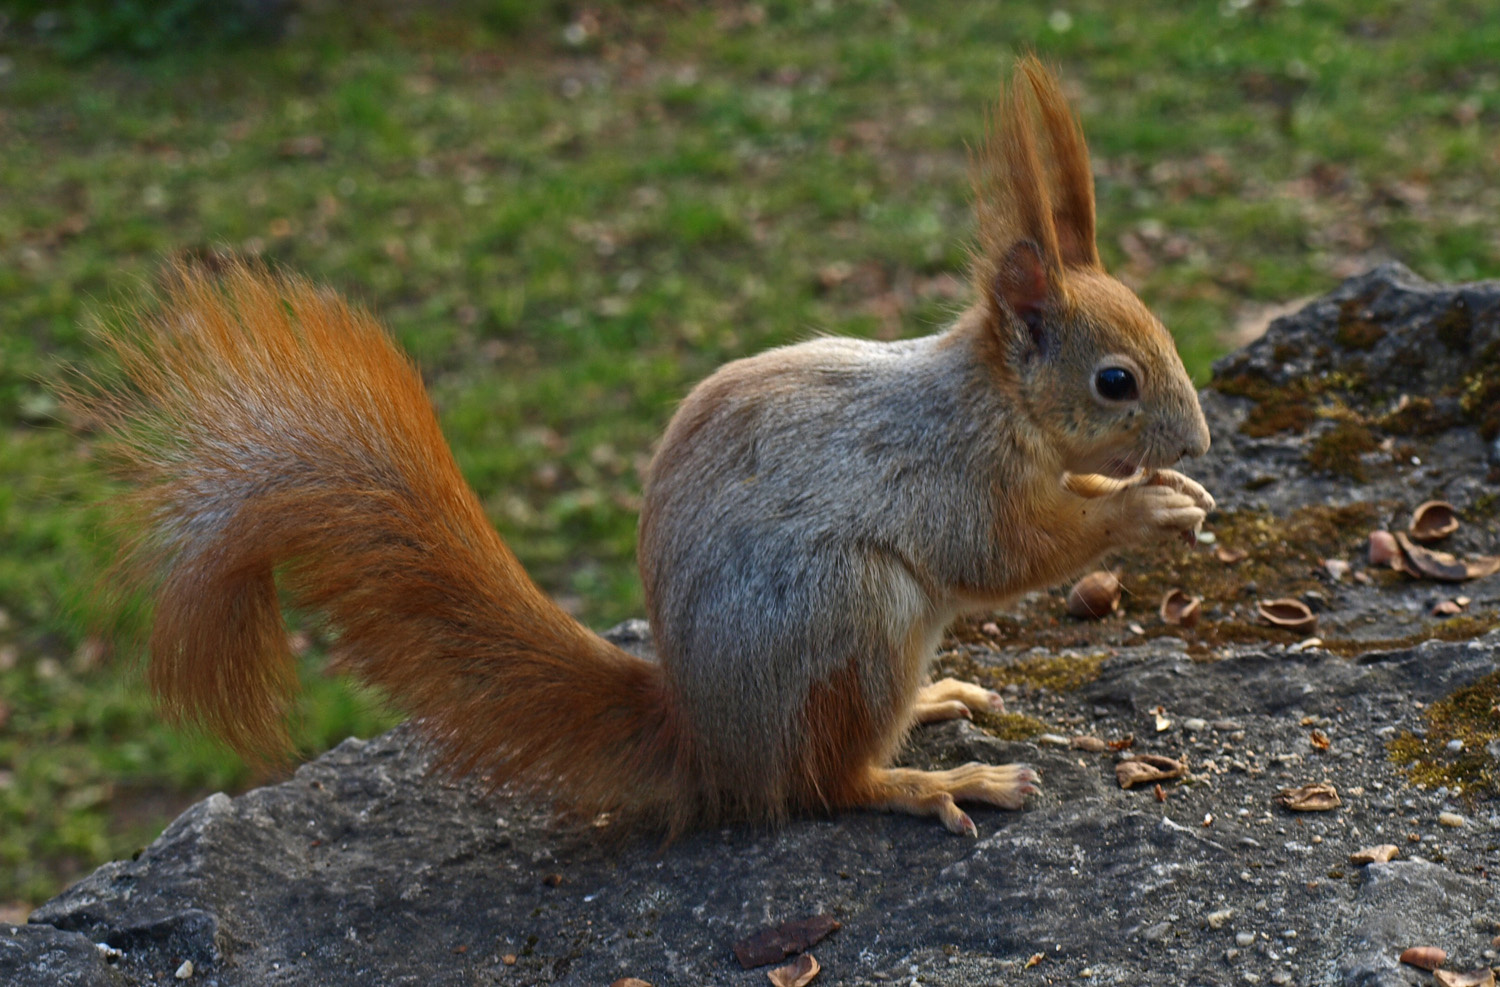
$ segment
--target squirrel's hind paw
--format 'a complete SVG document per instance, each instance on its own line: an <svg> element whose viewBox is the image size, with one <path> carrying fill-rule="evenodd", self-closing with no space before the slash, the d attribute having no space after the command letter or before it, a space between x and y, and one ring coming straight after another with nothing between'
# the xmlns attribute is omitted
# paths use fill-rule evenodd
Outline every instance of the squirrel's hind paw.
<svg viewBox="0 0 1500 987"><path fill-rule="evenodd" d="M1003 698L997 693L973 684L949 678L922 687L918 692L913 713L914 722L924 724L960 718L969 719L972 712L1004 713Z"/></svg>
<svg viewBox="0 0 1500 987"><path fill-rule="evenodd" d="M949 831L960 835L977 836L977 829L968 815L956 806L957 801L977 802L1012 810L1023 808L1026 797L1038 793L1036 773L1026 764L991 765L971 763L950 770L930 771L900 768L872 770L860 803L869 807L920 815L936 815Z"/></svg>

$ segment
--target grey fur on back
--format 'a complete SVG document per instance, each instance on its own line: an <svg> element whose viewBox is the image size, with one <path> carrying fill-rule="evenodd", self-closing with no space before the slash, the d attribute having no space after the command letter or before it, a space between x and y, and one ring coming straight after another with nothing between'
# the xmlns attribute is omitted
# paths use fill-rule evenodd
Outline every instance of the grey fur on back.
<svg viewBox="0 0 1500 987"><path fill-rule="evenodd" d="M980 553L993 544L1000 463L1027 458L1004 453L1013 414L973 351L973 338L956 327L947 333L893 343L826 337L728 364L696 388L673 419L649 479L641 527L641 563L648 605L664 665L688 715L712 709L714 722L693 721L692 728L715 736L715 776L743 767L759 775L786 764L809 688L855 662L871 709L906 711L940 632L958 608L950 586L994 584L996 560Z"/></svg>

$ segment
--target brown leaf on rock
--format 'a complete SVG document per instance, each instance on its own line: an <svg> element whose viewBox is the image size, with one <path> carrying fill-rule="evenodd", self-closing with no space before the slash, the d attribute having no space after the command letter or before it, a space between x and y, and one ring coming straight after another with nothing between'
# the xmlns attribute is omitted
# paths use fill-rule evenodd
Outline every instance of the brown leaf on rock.
<svg viewBox="0 0 1500 987"><path fill-rule="evenodd" d="M1326 751L1330 748L1331 742L1328 736L1322 730L1314 729L1309 736L1309 740L1312 746L1317 749Z"/></svg>
<svg viewBox="0 0 1500 987"><path fill-rule="evenodd" d="M787 956L808 949L842 926L838 920L825 913L804 918L788 921L777 926L761 930L734 943L733 950L742 967L747 969L782 960Z"/></svg>
<svg viewBox="0 0 1500 987"><path fill-rule="evenodd" d="M1309 632L1316 628L1317 618L1305 604L1298 600L1290 598L1259 601L1256 614L1265 622L1284 629L1300 632Z"/></svg>
<svg viewBox="0 0 1500 987"><path fill-rule="evenodd" d="M1392 844L1383 844L1362 849L1350 855L1349 859L1352 864L1359 865L1388 862L1399 854L1399 848Z"/></svg>
<svg viewBox="0 0 1500 987"><path fill-rule="evenodd" d="M1135 739L1133 734L1129 734L1124 737L1117 740L1108 742L1107 746L1112 751L1122 751L1130 749L1133 746Z"/></svg>
<svg viewBox="0 0 1500 987"><path fill-rule="evenodd" d="M1327 811L1336 808L1342 804L1334 785L1327 783L1310 783L1297 788L1283 789L1274 797L1276 803L1292 811Z"/></svg>
<svg viewBox="0 0 1500 987"><path fill-rule="evenodd" d="M1446 951L1438 947L1425 946L1407 948L1399 957L1399 962L1427 970L1435 970L1445 962L1447 956Z"/></svg>
<svg viewBox="0 0 1500 987"><path fill-rule="evenodd" d="M1190 596L1183 590L1174 588L1163 597L1159 610L1162 621L1168 625L1191 627L1197 623L1201 607L1201 597Z"/></svg>
<svg viewBox="0 0 1500 987"><path fill-rule="evenodd" d="M1415 509L1407 530L1411 539L1425 544L1437 541L1456 531L1459 526L1456 509L1452 504L1442 501L1429 501L1420 505Z"/></svg>
<svg viewBox="0 0 1500 987"><path fill-rule="evenodd" d="M787 965L768 971L768 978L775 987L804 987L816 977L820 970L820 963L809 953L804 953Z"/></svg>
<svg viewBox="0 0 1500 987"><path fill-rule="evenodd" d="M1115 767L1118 782L1122 789L1129 789L1136 785L1176 779L1186 774L1187 766L1185 762L1160 755L1142 754L1130 760L1118 762Z"/></svg>

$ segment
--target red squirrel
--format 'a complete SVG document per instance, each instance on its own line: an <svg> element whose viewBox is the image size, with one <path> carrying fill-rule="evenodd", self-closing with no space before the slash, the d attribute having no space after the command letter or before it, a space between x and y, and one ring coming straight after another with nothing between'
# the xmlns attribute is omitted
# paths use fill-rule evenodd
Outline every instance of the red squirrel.
<svg viewBox="0 0 1500 987"><path fill-rule="evenodd" d="M872 808L936 816L952 833L977 834L960 801L1018 809L1038 782L1028 766L972 764L940 772L888 766L912 724L1000 706L997 694L953 680L923 685L941 632L955 617L1061 581L1106 552L1150 539L1193 535L1214 503L1198 483L1165 467L1208 450L1210 434L1170 334L1133 293L1104 272L1095 246L1093 186L1083 133L1051 74L1033 57L1021 61L974 166L978 221L971 305L942 333L893 343L825 337L729 363L696 387L676 411L647 477L638 558L658 661L636 658L583 626L537 588L498 535L455 464L414 367L370 316L300 279L236 262L220 275L179 265L157 311L138 329L105 333L122 373L83 384L73 401L98 422L132 489L122 506L135 535L123 582L151 599L149 683L169 716L208 727L246 755L283 750L296 680L279 594L330 630L340 661L411 714L449 767L541 795L576 813L624 816L673 831L724 820L779 820L790 814ZM1102 487L1067 482L1078 475L1104 478Z"/></svg>

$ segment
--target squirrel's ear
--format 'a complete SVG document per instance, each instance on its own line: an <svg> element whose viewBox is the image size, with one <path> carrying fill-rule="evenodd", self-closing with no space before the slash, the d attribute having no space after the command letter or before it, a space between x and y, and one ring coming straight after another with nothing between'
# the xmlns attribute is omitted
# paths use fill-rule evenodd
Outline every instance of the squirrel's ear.
<svg viewBox="0 0 1500 987"><path fill-rule="evenodd" d="M1052 216L1060 256L1064 265L1071 267L1101 268L1095 241L1095 208L1093 182L1088 151L1079 121L1069 106L1056 77L1033 56L1022 60L1018 67L1018 73L1024 76L1035 98L1051 147L1051 183Z"/></svg>
<svg viewBox="0 0 1500 987"><path fill-rule="evenodd" d="M990 291L997 329L1002 329L1007 313L1025 327L1032 345L1044 356L1049 350L1051 345L1046 319L1057 298L1055 275L1050 271L1039 246L1031 240L1021 240L1012 245L997 265Z"/></svg>

